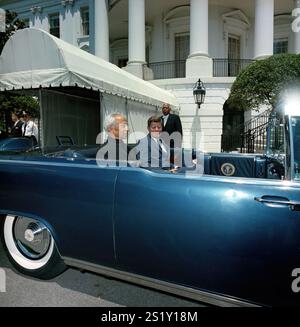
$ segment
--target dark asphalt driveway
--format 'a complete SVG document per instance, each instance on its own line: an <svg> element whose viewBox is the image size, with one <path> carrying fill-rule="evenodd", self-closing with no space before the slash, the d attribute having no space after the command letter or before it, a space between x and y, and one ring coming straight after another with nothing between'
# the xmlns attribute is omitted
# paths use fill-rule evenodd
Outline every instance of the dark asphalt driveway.
<svg viewBox="0 0 300 327"><path fill-rule="evenodd" d="M173 307L203 306L201 304L155 291L129 284L90 273L83 273L74 269L69 269L61 275L54 279L49 281L42 281L24 276L16 272L7 259L0 243L0 268L4 269L6 273L6 293L0 293L0 306L63 306L102 307L123 306L134 307L132 306L159 307L175 306Z"/></svg>

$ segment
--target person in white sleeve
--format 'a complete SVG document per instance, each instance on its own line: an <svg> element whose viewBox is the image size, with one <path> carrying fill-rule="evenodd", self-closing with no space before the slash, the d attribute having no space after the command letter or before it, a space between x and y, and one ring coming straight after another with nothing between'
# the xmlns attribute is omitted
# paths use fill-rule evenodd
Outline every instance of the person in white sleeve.
<svg viewBox="0 0 300 327"><path fill-rule="evenodd" d="M31 120L31 115L27 112L23 112L23 119L24 123L22 127L22 136L25 137L31 138L33 142L33 145L36 145L38 140L38 128L36 124Z"/></svg>

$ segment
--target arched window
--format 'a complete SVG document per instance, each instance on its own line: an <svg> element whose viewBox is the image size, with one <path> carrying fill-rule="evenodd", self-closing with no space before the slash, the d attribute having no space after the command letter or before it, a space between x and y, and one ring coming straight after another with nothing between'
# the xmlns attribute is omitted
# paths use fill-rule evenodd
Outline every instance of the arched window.
<svg viewBox="0 0 300 327"><path fill-rule="evenodd" d="M189 53L189 34L190 24L190 6L186 5L182 5L184 6L179 6L172 9L166 14L163 20L164 24L164 60L187 60Z"/></svg>
<svg viewBox="0 0 300 327"><path fill-rule="evenodd" d="M115 41L111 43L111 48L110 46L111 52L111 62L121 68L127 65L128 59L128 40L127 38L123 38L121 39L115 40Z"/></svg>
<svg viewBox="0 0 300 327"><path fill-rule="evenodd" d="M247 54L248 40L248 32L250 27L250 23L248 19L244 13L240 10L236 10L229 12L222 15L223 23L223 36L225 48L224 49L224 58L228 59L227 65L225 68L227 71L228 76L236 76L240 71L242 67L241 59L249 59Z"/></svg>
<svg viewBox="0 0 300 327"><path fill-rule="evenodd" d="M225 41L225 56L229 59L246 59L246 51L248 39L248 33L250 26L249 20L245 14L240 10L236 10L229 12L222 15L223 23L223 37Z"/></svg>

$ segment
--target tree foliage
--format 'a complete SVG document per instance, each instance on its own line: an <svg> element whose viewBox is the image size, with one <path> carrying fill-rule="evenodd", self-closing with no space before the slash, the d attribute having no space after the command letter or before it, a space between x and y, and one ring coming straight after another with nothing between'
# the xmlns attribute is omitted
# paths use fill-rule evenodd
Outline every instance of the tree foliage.
<svg viewBox="0 0 300 327"><path fill-rule="evenodd" d="M246 67L237 77L231 89L230 96L228 100L230 106L238 107L247 110L251 109L258 110L259 106L263 105L267 105L270 109L275 107L280 95L283 90L293 87L299 84L300 78L300 55L292 54L283 54L279 55L275 55L263 60L259 60Z"/></svg>
<svg viewBox="0 0 300 327"><path fill-rule="evenodd" d="M4 46L7 41L17 30L25 28L25 23L24 21L17 18L17 13L15 12L6 11L6 31L4 32L0 32L0 53L1 53Z"/></svg>
<svg viewBox="0 0 300 327"><path fill-rule="evenodd" d="M31 96L21 95L20 96L11 94L6 92L4 93L0 93L0 130L8 130L8 127L11 123L10 117L12 112L22 113L22 111L26 111L30 113L32 117L38 117L39 111L39 105L36 99ZM25 22L17 18L17 13L8 11L6 11L6 29L5 33L0 33L0 53L1 53L5 44L8 40L17 30L25 28Z"/></svg>
<svg viewBox="0 0 300 327"><path fill-rule="evenodd" d="M18 95L2 94L4 95L0 95L0 110L2 111L6 111L10 113L12 112L16 112L21 114L24 111L28 112L33 117L38 117L39 111L39 104L36 98L32 97L33 96L22 95Z"/></svg>
<svg viewBox="0 0 300 327"><path fill-rule="evenodd" d="M11 123L11 113L14 112L21 114L24 111L28 112L31 116L35 118L39 117L39 104L36 98L31 96L23 95L15 95L7 93L2 93L4 94L0 94L0 113L1 117L0 122L0 129L7 131L9 126Z"/></svg>

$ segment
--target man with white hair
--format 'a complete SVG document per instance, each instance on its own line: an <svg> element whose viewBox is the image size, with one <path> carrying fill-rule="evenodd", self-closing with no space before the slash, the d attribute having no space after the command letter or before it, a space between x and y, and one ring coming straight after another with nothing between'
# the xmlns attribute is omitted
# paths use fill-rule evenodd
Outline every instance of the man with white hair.
<svg viewBox="0 0 300 327"><path fill-rule="evenodd" d="M107 139L101 148L97 155L97 159L103 159L111 161L109 162L114 162L118 165L119 161L128 161L128 149L127 144L123 141L127 139L128 127L128 123L126 117L119 113L115 113L110 115L105 118L104 123L104 128L108 135Z"/></svg>

